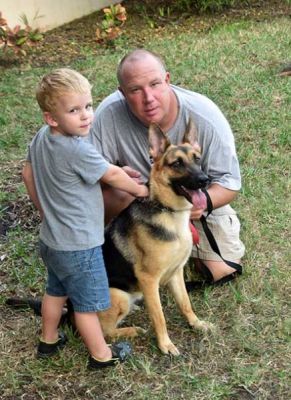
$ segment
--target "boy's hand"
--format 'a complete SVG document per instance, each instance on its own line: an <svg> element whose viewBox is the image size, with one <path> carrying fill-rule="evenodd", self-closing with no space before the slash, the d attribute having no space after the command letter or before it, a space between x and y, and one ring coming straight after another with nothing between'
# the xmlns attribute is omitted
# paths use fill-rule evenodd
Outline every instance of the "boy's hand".
<svg viewBox="0 0 291 400"><path fill-rule="evenodd" d="M148 187L144 185L140 185L139 187L139 191L136 196L137 197L148 197L149 193L149 191Z"/></svg>

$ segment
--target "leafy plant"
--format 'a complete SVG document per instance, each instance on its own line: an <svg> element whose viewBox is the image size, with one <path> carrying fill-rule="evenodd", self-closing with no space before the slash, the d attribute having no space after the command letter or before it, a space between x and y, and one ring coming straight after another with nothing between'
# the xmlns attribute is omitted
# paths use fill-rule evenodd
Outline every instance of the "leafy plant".
<svg viewBox="0 0 291 400"><path fill-rule="evenodd" d="M27 53L24 47L30 47L34 45L43 38L43 37L38 28L33 29L29 24L28 20L25 14L21 15L21 19L24 24L24 28L17 24L14 28L9 27L6 19L2 18L2 12L0 12L0 50L5 52L9 49L13 50L14 54L26 56Z"/></svg>
<svg viewBox="0 0 291 400"><path fill-rule="evenodd" d="M214 12L218 12L226 8L230 8L236 3L241 3L248 4L248 0L243 0L239 2L236 0L167 0L163 1L159 0L146 0L141 3L136 2L135 7L136 11L141 15L147 19L152 18L159 19L170 18L171 16L175 17L175 14L183 14L188 15L194 12L195 13L199 12L201 13ZM153 26L154 28L156 24L154 22ZM284 0L288 2L291 0Z"/></svg>
<svg viewBox="0 0 291 400"><path fill-rule="evenodd" d="M234 5L235 1L233 0L198 0L197 3L198 10L201 12L207 12L220 11L224 8L228 8Z"/></svg>
<svg viewBox="0 0 291 400"><path fill-rule="evenodd" d="M104 18L101 23L96 30L96 38L97 42L102 43L112 44L116 38L118 38L122 33L121 28L124 24L127 18L126 13L126 9L120 3L115 5L111 5L110 8L104 8L103 10L104 14Z"/></svg>
<svg viewBox="0 0 291 400"><path fill-rule="evenodd" d="M165 17L170 17L171 11L170 7L167 7L161 6L159 7L158 8L158 12L160 16L160 17L164 18Z"/></svg>

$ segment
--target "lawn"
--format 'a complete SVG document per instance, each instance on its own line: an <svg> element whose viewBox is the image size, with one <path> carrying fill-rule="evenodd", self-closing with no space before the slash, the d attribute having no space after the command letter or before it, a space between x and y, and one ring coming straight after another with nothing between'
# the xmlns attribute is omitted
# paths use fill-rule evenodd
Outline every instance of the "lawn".
<svg viewBox="0 0 291 400"><path fill-rule="evenodd" d="M210 19L203 25L196 16L178 24L173 23L154 29L140 20L138 33L128 29L118 41L115 48L95 48L91 45L81 47L78 56L72 51L70 58L49 57L51 65L38 61L45 57L30 57L30 62L0 66L0 96L1 100L0 131L0 168L1 174L0 245L0 396L2 400L23 399L29 400L48 399L130 399L134 400L159 399L215 400L220 399L290 399L290 335L291 329L290 304L290 139L291 76L279 76L282 68L291 63L291 23L289 10L286 14L263 18L222 18L214 22ZM182 356L175 358L162 355L157 347L147 314L143 307L128 318L128 322L148 329L147 334L133 340L134 354L130 362L105 371L89 372L86 368L87 355L83 344L66 328L71 341L60 355L49 361L35 360L35 350L41 321L28 310L21 311L8 308L5 304L6 297L15 296L39 296L43 293L44 269L36 251L38 218L25 193L20 174L28 143L43 122L34 97L35 87L41 76L55 66L67 65L85 74L93 85L95 106L116 87L115 70L118 61L125 52L139 44L159 53L165 58L173 83L207 95L219 105L230 122L235 136L243 179L243 188L234 205L242 221L242 237L247 249L244 261L244 274L235 282L222 287L208 288L191 293L191 300L198 316L213 323L217 329L206 335L191 330L185 323L166 290L162 290L162 299L171 338L181 351Z"/></svg>

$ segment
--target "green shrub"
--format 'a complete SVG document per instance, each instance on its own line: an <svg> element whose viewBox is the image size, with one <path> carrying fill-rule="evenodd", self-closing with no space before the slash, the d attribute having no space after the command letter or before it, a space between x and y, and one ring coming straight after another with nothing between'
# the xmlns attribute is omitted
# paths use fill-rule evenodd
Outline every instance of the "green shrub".
<svg viewBox="0 0 291 400"><path fill-rule="evenodd" d="M121 28L124 24L127 18L126 15L126 11L125 7L122 7L120 3L115 5L112 5L108 8L103 8L104 17L101 23L97 26L96 33L96 39L98 43L113 44L115 39L119 37L122 33Z"/></svg>
<svg viewBox="0 0 291 400"><path fill-rule="evenodd" d="M149 0L144 0L141 5L140 2L136 2L135 7L138 11L138 8L144 14L148 13L152 15L157 14L164 17L169 16L173 12L185 13L194 12L211 12L220 11L224 9L233 6L239 0L167 0L163 1ZM243 0L238 3L247 3L247 0Z"/></svg>
<svg viewBox="0 0 291 400"><path fill-rule="evenodd" d="M220 11L225 8L228 8L234 5L235 1L236 0L199 0L195 1L191 1L195 7L195 3L197 3L197 9L201 12L207 12ZM184 1L186 0L181 0Z"/></svg>
<svg viewBox="0 0 291 400"><path fill-rule="evenodd" d="M29 25L27 18L24 14L20 17L25 26L22 29L20 25L17 25L13 28L9 27L6 19L2 18L2 12L0 12L0 49L3 53L10 49L16 54L25 56L26 52L25 48L35 45L39 41L43 38L43 37L38 28L34 29Z"/></svg>

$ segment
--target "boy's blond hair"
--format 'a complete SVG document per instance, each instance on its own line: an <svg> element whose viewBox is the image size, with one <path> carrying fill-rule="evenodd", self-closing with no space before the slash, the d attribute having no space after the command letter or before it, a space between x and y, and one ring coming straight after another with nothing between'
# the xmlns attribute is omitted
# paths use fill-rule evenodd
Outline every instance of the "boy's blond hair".
<svg viewBox="0 0 291 400"><path fill-rule="evenodd" d="M62 95L72 92L82 94L90 92L92 87L87 79L77 71L67 68L60 68L54 70L50 73L44 76L40 82L37 88L36 93L36 98L40 107L43 112L50 112L55 110L56 104L56 100Z"/></svg>

